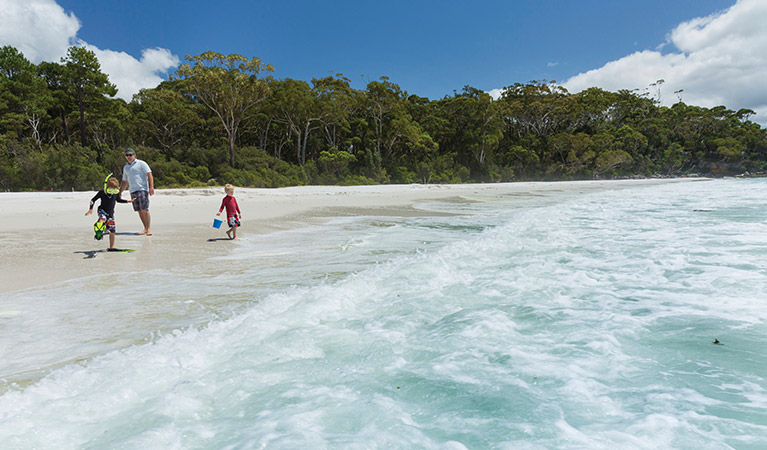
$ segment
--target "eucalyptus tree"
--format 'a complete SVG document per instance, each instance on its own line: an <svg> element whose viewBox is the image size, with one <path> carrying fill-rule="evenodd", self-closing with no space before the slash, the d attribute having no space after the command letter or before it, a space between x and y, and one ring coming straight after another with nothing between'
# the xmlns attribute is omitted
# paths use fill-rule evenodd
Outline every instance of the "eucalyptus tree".
<svg viewBox="0 0 767 450"><path fill-rule="evenodd" d="M187 63L181 64L176 72L176 77L184 82L180 84L184 92L191 95L215 114L224 130L229 144L230 165L234 167L235 144L240 132L240 125L248 113L267 97L269 91L267 82L270 77L260 78L262 72L273 72L274 68L270 65L262 63L259 58L247 58L237 54L225 55L210 51L195 56L186 55Z"/></svg>
<svg viewBox="0 0 767 450"><path fill-rule="evenodd" d="M615 120L613 125L617 127L625 125L631 125L645 119L653 114L657 109L654 100L650 99L647 92L639 93L639 90L631 90L621 89L615 95L615 109L614 113Z"/></svg>
<svg viewBox="0 0 767 450"><path fill-rule="evenodd" d="M628 126L606 130L597 134L592 137L593 149L595 154L594 161L593 173L598 176L625 174L629 174L632 164L634 164L639 152L646 146L647 140L645 137Z"/></svg>
<svg viewBox="0 0 767 450"><path fill-rule="evenodd" d="M126 102L122 99L109 99L105 98L91 106L88 114L87 127L88 134L96 145L95 145L98 156L97 161L102 164L107 162L106 155L109 149L116 149L125 146L131 139L132 125L134 118Z"/></svg>
<svg viewBox="0 0 767 450"><path fill-rule="evenodd" d="M191 134L193 129L199 124L200 119L191 102L179 92L171 89L156 88L154 89L143 89L134 95L131 106L135 119L140 124L140 128L149 135L149 143L159 148L167 155L172 155L173 149L184 141Z"/></svg>
<svg viewBox="0 0 767 450"><path fill-rule="evenodd" d="M393 119L401 114L405 106L405 101L407 94L396 84L389 81L389 77L380 77L380 81L372 81L368 83L364 98L367 114L367 116L371 119L376 143L374 162L377 169L381 167L383 156L383 149L387 138L386 134L387 126Z"/></svg>
<svg viewBox="0 0 767 450"><path fill-rule="evenodd" d="M408 144L432 146L436 145L409 112L408 94L397 85L384 76L380 80L368 83L363 99L367 114L371 121L376 142L374 164L376 169L382 166L394 164L397 155L395 154L398 149L404 149Z"/></svg>
<svg viewBox="0 0 767 450"><path fill-rule="evenodd" d="M568 178L577 177L584 177L593 168L596 155L594 151L594 146L591 136L583 132L573 134L564 132L552 136L549 140L549 144L556 159L548 169L549 173L563 175Z"/></svg>
<svg viewBox="0 0 767 450"><path fill-rule="evenodd" d="M335 77L329 76L324 78L312 80L313 90L316 94L325 113L322 118L322 122L325 140L330 148L341 148L343 136L350 133L349 117L360 109L359 97L354 89L350 85L350 80L341 74L337 73Z"/></svg>
<svg viewBox="0 0 767 450"><path fill-rule="evenodd" d="M596 87L592 87L571 96L574 101L570 106L577 110L578 118L578 129L589 134L594 134L614 124L618 120L617 94Z"/></svg>
<svg viewBox="0 0 767 450"><path fill-rule="evenodd" d="M572 119L568 113L567 90L553 81L549 82L543 81L533 81L525 85L517 83L504 89L500 100L504 108L504 118L510 130L520 136L530 135L545 138L567 126L568 121Z"/></svg>
<svg viewBox="0 0 767 450"><path fill-rule="evenodd" d="M108 76L102 72L100 64L94 52L83 47L73 46L67 50L67 56L60 59L64 67L64 81L68 92L74 99L79 112L79 121L81 144L84 148L87 144L86 133L86 122L85 118L87 109L106 96L114 97L117 92L116 86L109 82Z"/></svg>
<svg viewBox="0 0 767 450"><path fill-rule="evenodd" d="M276 114L275 120L285 125L293 136L296 149L296 162L302 166L307 160L307 148L310 136L313 131L323 126L323 119L329 115L329 109L324 109L316 93L307 82L299 80L285 79L274 84L272 100Z"/></svg>
<svg viewBox="0 0 767 450"><path fill-rule="evenodd" d="M527 84L516 83L505 88L499 100L505 124L506 151L513 149L514 159L522 164L521 171L530 174L538 172L555 161L555 156L551 153L547 140L557 133L571 131L578 116L571 114L573 104L566 89L552 81L533 81ZM512 145L508 148L509 140Z"/></svg>
<svg viewBox="0 0 767 450"><path fill-rule="evenodd" d="M44 80L36 75L37 68L25 58L23 54L11 46L5 46L0 49L0 126L7 131L14 130L20 139L22 132L22 126L26 124L31 130L31 134L40 149L41 147L41 138L40 129L41 121L45 117L47 108L52 103L52 97Z"/></svg>
<svg viewBox="0 0 767 450"><path fill-rule="evenodd" d="M494 101L490 95L473 87L465 86L461 93L455 93L453 97L447 97L439 101L440 108L446 121L450 124L449 133L445 136L444 149L455 151L458 158L459 163L473 170L478 177L483 169L487 159L491 157L503 135L503 117L499 102Z"/></svg>

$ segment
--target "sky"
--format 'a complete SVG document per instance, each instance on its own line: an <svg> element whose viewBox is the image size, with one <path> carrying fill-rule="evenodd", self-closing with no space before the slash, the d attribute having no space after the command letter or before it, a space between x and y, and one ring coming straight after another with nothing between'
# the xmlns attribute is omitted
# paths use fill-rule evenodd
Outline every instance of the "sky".
<svg viewBox="0 0 767 450"><path fill-rule="evenodd" d="M385 76L411 94L439 100L469 85L497 96L505 86L537 80L556 81L573 93L594 86L608 90L637 89L668 105L678 101L706 107L722 105L734 110L747 107L757 112L751 120L767 126L767 0L481 0L469 1L440 0L335 1L189 0L0 0L0 45L11 45L21 50L31 62L59 61L70 45L83 45L97 53L103 70L118 87L118 96L129 101L139 89L153 87L173 73L186 56L209 51L255 57L275 67L274 77L306 80L341 73L351 80L354 88L363 89L368 82ZM663 79L660 89L652 84Z"/></svg>

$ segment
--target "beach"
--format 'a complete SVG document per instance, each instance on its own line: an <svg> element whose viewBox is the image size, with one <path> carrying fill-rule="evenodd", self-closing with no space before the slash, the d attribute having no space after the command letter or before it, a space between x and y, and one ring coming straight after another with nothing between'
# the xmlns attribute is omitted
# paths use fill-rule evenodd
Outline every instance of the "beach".
<svg viewBox="0 0 767 450"><path fill-rule="evenodd" d="M379 448L763 448L767 317L765 272L767 220L764 179L586 181L582 182L237 189L235 193L244 215L238 242L211 226L224 194L222 188L160 190L152 197L153 237L136 235L142 226L130 205L117 205L118 246L134 253L106 253L106 242L92 240L93 216L83 217L92 193L0 193L2 263L0 301L0 440L1 448L368 448L372 442Z"/></svg>
<svg viewBox="0 0 767 450"><path fill-rule="evenodd" d="M206 258L229 251L237 243L224 241L226 228L212 229L212 222L224 196L223 187L194 189L158 189L151 198L152 237L135 235L142 228L138 216L129 204L117 204L115 211L117 230L116 247L137 250L133 253L93 253L108 247L107 238L100 242L93 239L92 225L96 216L83 216L94 192L56 192L0 193L0 293L24 289L87 276L96 273L127 273L140 270L165 269L198 263ZM427 210L412 208L415 202L463 200L483 202L512 197L521 201L627 187L686 181L691 179L647 179L639 180L556 182L533 182L451 185L390 185L345 187L329 186L294 187L275 189L238 188L235 194L243 214L243 225L237 234L247 239L248 234L260 234L302 226L328 217L341 216L414 216L435 214Z"/></svg>

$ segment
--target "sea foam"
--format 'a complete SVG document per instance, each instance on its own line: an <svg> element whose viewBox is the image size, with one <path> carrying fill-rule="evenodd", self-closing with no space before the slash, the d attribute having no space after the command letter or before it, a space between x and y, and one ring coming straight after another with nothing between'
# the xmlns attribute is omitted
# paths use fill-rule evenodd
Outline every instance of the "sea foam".
<svg viewBox="0 0 767 450"><path fill-rule="evenodd" d="M92 347L49 316L48 331L26 325L33 338L42 337L40 361L56 361L57 349L42 336L47 332L70 341L66 350L83 356L81 363L63 363L32 384L12 387L0 397L0 442L3 448L624 448L763 448L767 443L766 403L767 309L766 301L767 211L762 180L723 180L606 191L526 205L500 201L459 205L467 215L406 218L338 218L300 229L247 238L234 253L211 260L196 273L162 273L163 284L148 286L163 297L164 306L136 305L138 296L105 314L120 325L120 314L130 310L144 318L129 333L133 340ZM89 290L65 284L43 288L46 297L75 298L72 314L89 303ZM16 294L18 304L36 299L33 291ZM186 326L163 325L153 314L177 324L186 315ZM185 310L170 315L171 305L186 305ZM83 325L94 336L106 331ZM21 357L15 368L31 364Z"/></svg>

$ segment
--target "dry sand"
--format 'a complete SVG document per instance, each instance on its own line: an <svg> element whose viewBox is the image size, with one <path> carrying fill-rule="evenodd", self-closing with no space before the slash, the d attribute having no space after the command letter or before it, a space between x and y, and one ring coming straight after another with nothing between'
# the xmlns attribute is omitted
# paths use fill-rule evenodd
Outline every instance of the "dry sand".
<svg viewBox="0 0 767 450"><path fill-rule="evenodd" d="M117 226L116 247L137 250L133 253L97 253L108 246L108 238L98 242L93 239L92 226L95 215L83 216L94 192L66 192L0 193L0 294L90 275L96 271L129 272L196 264L212 256L230 251L237 242L225 240L225 226L220 230L212 229L212 220L224 197L223 188L157 190L151 199L152 237L135 234L143 228L138 217L129 204L117 204L115 212ZM249 235L300 226L323 218L342 215L411 216L445 213L414 208L414 204L424 201L492 201L500 198L526 200L579 194L591 191L681 181L685 180L643 180L556 182L534 182L454 185L394 185L346 187L314 186L273 189L237 189L235 194L243 214L243 225L237 233L244 239Z"/></svg>

